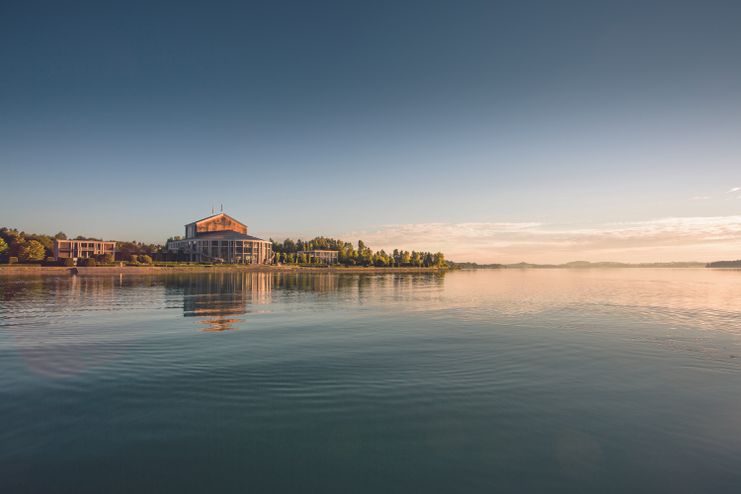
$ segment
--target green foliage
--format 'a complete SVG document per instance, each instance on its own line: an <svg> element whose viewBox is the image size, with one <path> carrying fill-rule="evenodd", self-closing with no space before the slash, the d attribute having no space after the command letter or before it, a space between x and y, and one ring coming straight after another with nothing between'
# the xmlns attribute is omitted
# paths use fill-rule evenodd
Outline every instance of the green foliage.
<svg viewBox="0 0 741 494"><path fill-rule="evenodd" d="M117 241L116 247L121 259L132 259L131 255L149 255L162 251L162 246L158 244L149 244L133 241Z"/></svg>
<svg viewBox="0 0 741 494"><path fill-rule="evenodd" d="M78 265L84 267L96 267L97 263L95 259L93 258L82 258L78 260Z"/></svg>
<svg viewBox="0 0 741 494"><path fill-rule="evenodd" d="M22 261L27 262L40 261L44 259L46 252L43 245L39 241L35 240L31 240L24 243L21 247L19 251L19 257Z"/></svg>
<svg viewBox="0 0 741 494"><path fill-rule="evenodd" d="M383 250L375 252L366 245L364 241L360 240L356 250L352 243L325 237L317 237L308 241L287 239L282 242L276 242L271 239L273 250L280 262L288 264L297 262L305 265L310 261L306 256L297 254L298 251L307 250L334 250L338 252L338 261L340 265L353 266L357 265L364 266L389 267L393 266L402 267L431 267L448 268L443 253L419 252L394 249L392 255Z"/></svg>
<svg viewBox="0 0 741 494"><path fill-rule="evenodd" d="M25 239L22 233L17 230L4 227L0 230L0 237L7 243L8 247L7 255L13 257L17 257L21 246L25 243Z"/></svg>
<svg viewBox="0 0 741 494"><path fill-rule="evenodd" d="M73 258L64 258L63 263L64 266L67 267L71 267L75 266L75 262Z"/></svg>
<svg viewBox="0 0 741 494"><path fill-rule="evenodd" d="M114 261L114 257L111 253L107 253L105 254L101 254L96 256L96 259L98 263L103 264L112 264Z"/></svg>
<svg viewBox="0 0 741 494"><path fill-rule="evenodd" d="M17 264L19 260L18 261L18 257L12 256L8 258L8 264Z"/></svg>
<svg viewBox="0 0 741 494"><path fill-rule="evenodd" d="M0 228L0 239L7 243L9 247L7 254L13 256L22 257L21 251L28 242L35 241L42 245L45 252L43 256L39 260L53 255L53 247L55 238L59 238L60 236L64 236L64 232L59 232L54 236L39 234L28 233L5 227Z"/></svg>
<svg viewBox="0 0 741 494"><path fill-rule="evenodd" d="M396 249L390 254L382 250L374 253L362 240L358 241L357 250L351 242L320 236L307 241L286 239L282 242L271 240L276 262L287 264L301 263L305 264L318 262L310 259L305 255L299 256L297 251L308 250L334 250L338 252L338 261L340 265L353 266L438 267L443 268L449 267L442 253L419 252ZM53 255L53 239L64 239L68 238L62 231L52 236L27 233L5 227L0 230L0 255L4 254L10 257L20 257L25 262L42 260L46 257ZM128 259L131 264L153 264L151 254L161 252L162 246L158 244L146 244L139 242L116 241L116 247L121 259ZM110 257L99 256L98 261L102 264L109 264L115 261ZM86 237L77 237L81 239L96 240ZM41 246L43 253L39 251L37 244ZM27 246L33 242L33 249Z"/></svg>

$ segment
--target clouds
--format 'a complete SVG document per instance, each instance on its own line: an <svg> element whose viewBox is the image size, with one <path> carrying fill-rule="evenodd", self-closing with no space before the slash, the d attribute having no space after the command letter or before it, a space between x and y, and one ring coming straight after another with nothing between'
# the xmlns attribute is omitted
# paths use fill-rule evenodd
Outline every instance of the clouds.
<svg viewBox="0 0 741 494"><path fill-rule="evenodd" d="M571 228L534 222L509 223L482 222L470 223L427 223L384 225L375 230L348 233L347 238L361 238L375 248L391 249L396 247L412 250L441 250L452 260L486 262L516 262L524 260L534 262L565 262L579 259L596 261L609 260L633 262L698 260L702 261L723 258L741 258L741 216L715 216L711 217L683 217L605 224L580 228Z"/></svg>
<svg viewBox="0 0 741 494"><path fill-rule="evenodd" d="M731 198L727 196L741 191L741 187L732 187L723 194L722 193L718 199L725 200L730 200ZM690 201L705 201L713 199L713 196L703 195L697 195L690 197ZM737 197L741 199L741 196Z"/></svg>

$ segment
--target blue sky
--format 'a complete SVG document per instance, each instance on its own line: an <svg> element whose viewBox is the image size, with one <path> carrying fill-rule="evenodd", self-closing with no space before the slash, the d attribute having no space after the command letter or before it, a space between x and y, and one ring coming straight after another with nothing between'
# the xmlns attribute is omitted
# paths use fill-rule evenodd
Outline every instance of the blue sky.
<svg viewBox="0 0 741 494"><path fill-rule="evenodd" d="M361 237L376 248L397 246L447 252L449 258L487 262L595 260L702 260L741 255L741 181L741 5L737 2L477 2L27 2L2 3L0 18L0 223L26 230L156 241L181 233L183 223L207 215L214 203L248 224L252 233L264 237L331 235L353 240Z"/></svg>

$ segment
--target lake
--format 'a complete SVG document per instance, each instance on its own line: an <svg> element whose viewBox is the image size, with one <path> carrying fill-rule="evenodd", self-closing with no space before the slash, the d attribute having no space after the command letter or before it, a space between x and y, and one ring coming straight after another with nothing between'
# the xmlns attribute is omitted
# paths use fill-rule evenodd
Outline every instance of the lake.
<svg viewBox="0 0 741 494"><path fill-rule="evenodd" d="M482 492L741 492L741 270L606 269L602 270L504 270L451 272L443 274L298 274L249 272L188 275L0 278L0 493L260 492L459 493Z"/></svg>

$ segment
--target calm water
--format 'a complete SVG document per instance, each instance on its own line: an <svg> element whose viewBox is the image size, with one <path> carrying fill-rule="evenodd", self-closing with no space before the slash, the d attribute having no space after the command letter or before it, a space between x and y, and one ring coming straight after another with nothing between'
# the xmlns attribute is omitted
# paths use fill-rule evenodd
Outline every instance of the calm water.
<svg viewBox="0 0 741 494"><path fill-rule="evenodd" d="M86 493L117 492L405 492L741 492L741 271L681 270L515 270L448 273L444 275L288 275L257 273L147 277L44 278L0 279L0 492Z"/></svg>

